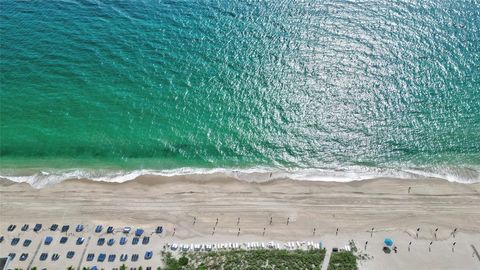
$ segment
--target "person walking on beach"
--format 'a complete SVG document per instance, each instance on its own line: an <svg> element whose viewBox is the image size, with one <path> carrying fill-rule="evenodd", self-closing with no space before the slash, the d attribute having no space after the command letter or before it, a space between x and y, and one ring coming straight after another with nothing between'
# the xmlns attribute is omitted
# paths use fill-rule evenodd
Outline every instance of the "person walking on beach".
<svg viewBox="0 0 480 270"><path fill-rule="evenodd" d="M411 191L411 187L408 187L408 193L409 195Z"/></svg>

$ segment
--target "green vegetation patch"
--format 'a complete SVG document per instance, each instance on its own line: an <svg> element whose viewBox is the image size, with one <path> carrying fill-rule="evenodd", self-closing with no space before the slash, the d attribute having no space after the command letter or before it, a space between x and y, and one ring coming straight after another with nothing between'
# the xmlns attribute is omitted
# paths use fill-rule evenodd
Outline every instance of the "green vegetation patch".
<svg viewBox="0 0 480 270"><path fill-rule="evenodd" d="M356 270L358 269L356 260L357 260L356 256L351 252L344 251L342 252L338 252L332 253L329 264L328 270Z"/></svg>
<svg viewBox="0 0 480 270"><path fill-rule="evenodd" d="M277 270L284 269L320 269L325 255L325 250L318 250L296 250L292 251L284 250L236 250L212 252L196 252L187 254L188 260L181 259L182 263L187 262L183 269L207 269L211 270L216 269L273 269ZM179 266L180 262L167 255L167 269L176 269L175 266ZM175 267L168 268L169 264Z"/></svg>

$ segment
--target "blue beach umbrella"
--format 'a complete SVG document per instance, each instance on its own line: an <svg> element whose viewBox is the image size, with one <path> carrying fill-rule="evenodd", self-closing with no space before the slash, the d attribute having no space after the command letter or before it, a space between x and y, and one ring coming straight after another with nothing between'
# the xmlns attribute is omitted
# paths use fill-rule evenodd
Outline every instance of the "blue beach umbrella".
<svg viewBox="0 0 480 270"><path fill-rule="evenodd" d="M385 238L384 243L386 246L392 246L393 244L393 240L389 238Z"/></svg>

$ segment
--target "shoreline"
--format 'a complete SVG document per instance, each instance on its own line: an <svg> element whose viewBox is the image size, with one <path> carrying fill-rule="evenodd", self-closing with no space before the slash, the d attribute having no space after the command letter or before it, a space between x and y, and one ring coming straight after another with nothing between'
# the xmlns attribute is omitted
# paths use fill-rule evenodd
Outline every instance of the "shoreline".
<svg viewBox="0 0 480 270"><path fill-rule="evenodd" d="M251 183L261 183L287 179L302 182L338 182L342 183L380 179L401 179L405 181L414 180L437 179L444 180L455 183L470 184L480 183L480 168L459 167L423 168L382 168L354 166L334 169L330 168L289 168L256 167L248 168L197 168L185 167L173 169L156 170L152 169L140 169L136 170L80 168L64 169L33 169L25 170L0 168L0 180L11 181L18 183L27 183L36 188L43 188L66 181L77 180L89 180L98 182L121 183L140 180L146 178L156 178L160 179L176 177L201 180L205 179L220 178L240 180Z"/></svg>

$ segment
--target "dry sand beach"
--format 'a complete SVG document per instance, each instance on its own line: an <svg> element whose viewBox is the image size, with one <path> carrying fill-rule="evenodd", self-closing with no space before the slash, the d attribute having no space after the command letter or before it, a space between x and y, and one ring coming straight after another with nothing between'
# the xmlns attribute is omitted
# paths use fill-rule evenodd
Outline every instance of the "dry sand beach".
<svg viewBox="0 0 480 270"><path fill-rule="evenodd" d="M473 251L471 244L480 249L480 184L459 184L437 179L408 180L402 179L378 179L343 183L335 182L317 182L280 179L262 183L249 183L217 175L207 176L182 176L170 177L144 176L132 181L121 183L94 182L87 180L71 180L36 190L28 185L1 180L0 195L1 209L0 214L2 234L9 224L42 223L49 227L51 223L65 224L83 223L92 229L95 224L113 225L119 228L124 226L141 227L151 231L159 224L166 228L163 237L151 239L160 246L166 243L215 243L227 241L322 241L327 248L345 246L351 238L363 251L365 241L369 241L366 252L371 259L358 261L360 269L480 269L480 261ZM383 254L382 249L384 237L392 237L400 251L396 254ZM0 255L8 255L8 246L2 243ZM452 230L458 227L458 232L453 239ZM412 242L411 251L407 252L408 242ZM458 243L452 252L453 241ZM418 240L415 234L420 226ZM237 237L239 227L242 233ZM212 227L217 227L213 235ZM439 231L435 238L435 228ZM430 252L429 245L433 240Z"/></svg>

